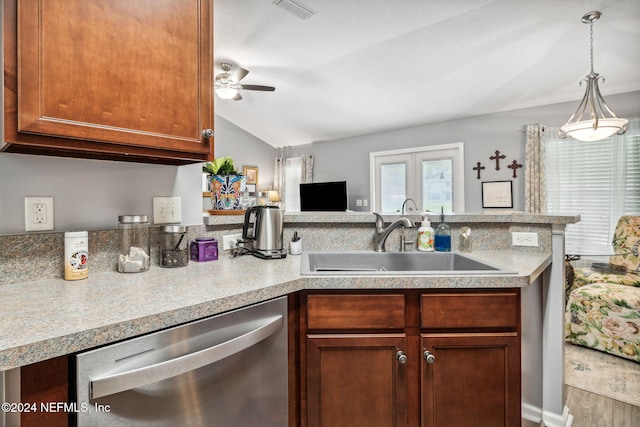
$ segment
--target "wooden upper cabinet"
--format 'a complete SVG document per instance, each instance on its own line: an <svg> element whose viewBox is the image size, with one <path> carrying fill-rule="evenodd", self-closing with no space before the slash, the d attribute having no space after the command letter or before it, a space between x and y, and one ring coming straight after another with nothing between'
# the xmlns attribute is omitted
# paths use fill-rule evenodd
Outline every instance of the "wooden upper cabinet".
<svg viewBox="0 0 640 427"><path fill-rule="evenodd" d="M5 80L5 151L178 164L209 160L213 153L213 138L208 139L202 136L203 129L213 129L213 0L5 0L4 6Z"/></svg>

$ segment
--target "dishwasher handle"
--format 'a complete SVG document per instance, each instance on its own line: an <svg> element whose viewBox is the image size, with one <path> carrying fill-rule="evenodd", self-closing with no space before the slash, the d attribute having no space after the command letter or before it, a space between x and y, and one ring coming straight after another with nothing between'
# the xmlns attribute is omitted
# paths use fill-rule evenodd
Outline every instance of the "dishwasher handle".
<svg viewBox="0 0 640 427"><path fill-rule="evenodd" d="M257 328L224 342L205 349L159 363L134 369L120 373L90 380L90 397L95 399L146 385L179 375L219 361L248 348L258 343L279 331L284 326L284 319L282 315L266 318Z"/></svg>

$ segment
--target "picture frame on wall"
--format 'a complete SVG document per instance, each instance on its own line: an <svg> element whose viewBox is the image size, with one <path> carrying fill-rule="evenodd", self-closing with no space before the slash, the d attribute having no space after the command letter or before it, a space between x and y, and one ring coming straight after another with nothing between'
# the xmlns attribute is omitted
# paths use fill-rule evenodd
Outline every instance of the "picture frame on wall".
<svg viewBox="0 0 640 427"><path fill-rule="evenodd" d="M246 183L249 184L255 184L257 187L258 181L258 167L250 166L244 166L243 169L243 175L247 177Z"/></svg>
<svg viewBox="0 0 640 427"><path fill-rule="evenodd" d="M482 208L513 208L513 200L512 181L492 181L482 182Z"/></svg>

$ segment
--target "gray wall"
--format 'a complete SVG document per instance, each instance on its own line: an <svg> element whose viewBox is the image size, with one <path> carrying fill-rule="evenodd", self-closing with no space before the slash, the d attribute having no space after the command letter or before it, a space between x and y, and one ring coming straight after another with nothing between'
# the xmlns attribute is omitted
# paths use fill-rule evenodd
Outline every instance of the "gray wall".
<svg viewBox="0 0 640 427"><path fill-rule="evenodd" d="M152 216L152 197L157 196L181 196L183 225L202 224L203 199L202 194L202 163L180 167L94 160L73 159L19 154L0 153L0 234L15 234L24 232L24 196L54 196L54 219L55 231L108 229L116 227L118 214L144 214ZM271 186L273 179L273 164L275 149L257 138L216 116L216 156L233 156L236 166L250 165L259 167L259 186Z"/></svg>
<svg viewBox="0 0 640 427"><path fill-rule="evenodd" d="M464 142L465 162L465 211L470 212L482 211L481 194L481 181L513 180L514 210L524 210L524 167L518 170L516 179L512 179L512 170L506 167L513 159L524 165L525 155L524 151L525 135L521 130L528 124L541 123L550 126L561 126L578 107L578 101L572 102L464 118L455 120L324 142L318 142L303 146L292 147L286 150L287 155L313 154L315 158L314 167L314 181L348 180L349 209L369 211L371 207L363 208L355 206L355 199L371 199L369 192L369 152L460 142ZM606 96L607 104L621 117L640 114L640 91ZM500 171L495 171L495 162L488 159L498 150L507 156L501 163ZM479 181L473 168L479 160L485 168Z"/></svg>

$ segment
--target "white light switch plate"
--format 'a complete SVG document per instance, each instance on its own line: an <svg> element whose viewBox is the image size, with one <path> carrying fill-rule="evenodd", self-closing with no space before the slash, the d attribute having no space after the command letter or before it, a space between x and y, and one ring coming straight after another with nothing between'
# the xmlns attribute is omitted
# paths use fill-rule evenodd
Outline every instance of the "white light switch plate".
<svg viewBox="0 0 640 427"><path fill-rule="evenodd" d="M54 220L53 197L25 197L25 231L35 231L54 230Z"/></svg>
<svg viewBox="0 0 640 427"><path fill-rule="evenodd" d="M154 224L176 224L181 223L182 219L181 210L181 197L153 197L153 206Z"/></svg>

